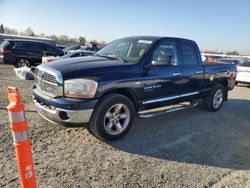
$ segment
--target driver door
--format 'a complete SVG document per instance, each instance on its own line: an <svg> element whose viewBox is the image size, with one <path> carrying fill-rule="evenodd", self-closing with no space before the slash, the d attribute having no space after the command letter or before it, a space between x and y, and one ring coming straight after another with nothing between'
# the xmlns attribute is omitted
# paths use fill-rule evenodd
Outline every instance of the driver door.
<svg viewBox="0 0 250 188"><path fill-rule="evenodd" d="M143 97L142 105L147 107L154 106L161 106L166 105L178 99L180 94L182 85L183 85L182 78L182 69L179 61L176 44L174 40L164 40L158 44L154 50L148 64L150 66L146 66L145 71L143 77L143 94L142 99ZM152 61L156 61L160 58L158 57L166 55L170 57L170 64L160 66L152 65Z"/></svg>

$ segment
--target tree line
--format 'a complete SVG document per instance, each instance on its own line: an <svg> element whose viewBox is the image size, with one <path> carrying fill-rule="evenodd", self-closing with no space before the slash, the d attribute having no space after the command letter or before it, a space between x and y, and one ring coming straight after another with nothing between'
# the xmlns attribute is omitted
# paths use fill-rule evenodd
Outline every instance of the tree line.
<svg viewBox="0 0 250 188"><path fill-rule="evenodd" d="M44 38L48 38L52 39L61 44L78 44L82 46L85 46L86 41L87 42L85 37L81 36L82 37L76 38L77 37L72 38L64 34L57 36L59 35L47 35L44 33L35 34L31 28L29 27L23 31L19 31L15 29L11 28L5 26L5 28L2 23L0 26L0 33L18 35L24 36L39 37ZM87 41L96 44L97 47L100 48L104 47L106 44L106 42L104 41L99 42L95 40L90 40L92 41ZM238 51L234 51L230 52L226 52L225 54L228 55L240 55ZM206 50L205 53L222 54L224 54L223 52L212 51L210 50Z"/></svg>
<svg viewBox="0 0 250 188"><path fill-rule="evenodd" d="M48 35L44 33L35 33L29 26L27 29L18 31L17 29L10 28L6 26L2 26L4 25L2 23L0 26L0 34L8 34L17 35L34 37L47 38L55 40L57 43L69 45L76 44L78 44L82 46L85 46L86 42L90 42L94 43L100 48L101 48L106 45L106 42L104 41L100 41L100 42L93 39L94 40L87 41L85 37L82 36L78 38L74 37L73 38L66 35L65 34L59 35L51 34L53 35Z"/></svg>

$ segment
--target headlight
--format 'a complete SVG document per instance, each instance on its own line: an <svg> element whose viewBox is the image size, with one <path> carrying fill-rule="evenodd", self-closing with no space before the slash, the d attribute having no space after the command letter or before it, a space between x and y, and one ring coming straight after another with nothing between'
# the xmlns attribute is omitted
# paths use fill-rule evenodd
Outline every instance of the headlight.
<svg viewBox="0 0 250 188"><path fill-rule="evenodd" d="M96 92L98 84L96 81L85 79L74 79L70 80L66 80L64 83L64 96L75 98L93 98Z"/></svg>

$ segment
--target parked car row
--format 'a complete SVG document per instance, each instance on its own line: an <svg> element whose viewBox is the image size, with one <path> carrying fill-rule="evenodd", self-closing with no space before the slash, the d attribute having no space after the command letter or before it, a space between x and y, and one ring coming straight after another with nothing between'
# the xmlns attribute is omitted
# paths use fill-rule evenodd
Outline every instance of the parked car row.
<svg viewBox="0 0 250 188"><path fill-rule="evenodd" d="M56 56L63 56L65 53L59 48L55 45L44 42L36 41L32 40L14 39L8 39L3 42L0 46L0 62L6 64L11 64L17 67L21 67L26 66L28 67L33 66L40 64L41 64L43 55Z"/></svg>
<svg viewBox="0 0 250 188"><path fill-rule="evenodd" d="M50 43L40 41L23 39L6 39L0 46L0 63L9 64L13 65L16 67L21 67L25 66L29 67L38 65L42 63L47 63L53 60L84 56L91 55L95 52L84 50L76 50L82 47L78 45L73 45L68 47L61 45L54 45Z"/></svg>
<svg viewBox="0 0 250 188"><path fill-rule="evenodd" d="M235 59L228 59L222 58L224 59L219 59L218 62L222 63L233 64L237 66L241 64L241 62L239 60Z"/></svg>

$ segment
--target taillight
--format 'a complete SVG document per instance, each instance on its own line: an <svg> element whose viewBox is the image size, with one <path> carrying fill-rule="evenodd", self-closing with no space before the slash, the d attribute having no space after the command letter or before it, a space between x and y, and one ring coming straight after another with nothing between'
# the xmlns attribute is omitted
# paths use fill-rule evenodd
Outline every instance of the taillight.
<svg viewBox="0 0 250 188"><path fill-rule="evenodd" d="M6 50L0 49L0 53L3 54L5 54L13 52L13 50Z"/></svg>

